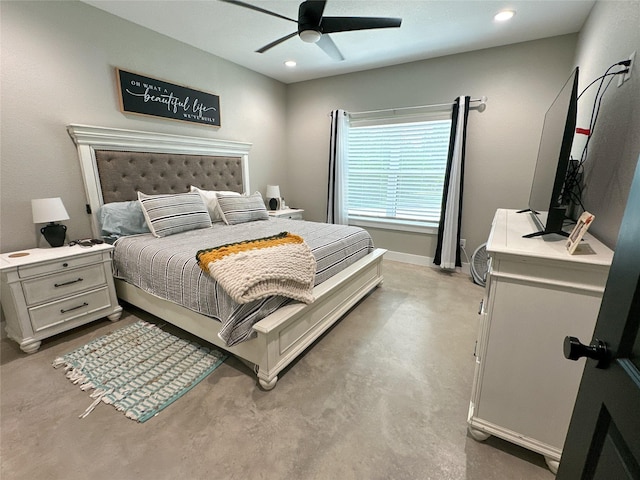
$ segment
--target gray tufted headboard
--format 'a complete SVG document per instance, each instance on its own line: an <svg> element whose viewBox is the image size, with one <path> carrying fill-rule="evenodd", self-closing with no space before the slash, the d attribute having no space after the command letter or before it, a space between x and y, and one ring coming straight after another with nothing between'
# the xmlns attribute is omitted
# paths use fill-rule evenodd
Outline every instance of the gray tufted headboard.
<svg viewBox="0 0 640 480"><path fill-rule="evenodd" d="M137 191L151 195L165 193L183 193L188 191L191 185L206 190L227 190L243 193L242 157L212 156L139 152L104 150L96 150L95 155L104 203L137 200Z"/></svg>
<svg viewBox="0 0 640 480"><path fill-rule="evenodd" d="M191 185L207 190L225 190L248 193L250 189L248 170L248 154L251 147L250 143L207 138L73 124L67 126L67 130L77 147L87 199L87 211L91 216L92 234L97 237L100 233L96 213L104 203L137 200L137 191L148 194L173 193L185 193Z"/></svg>

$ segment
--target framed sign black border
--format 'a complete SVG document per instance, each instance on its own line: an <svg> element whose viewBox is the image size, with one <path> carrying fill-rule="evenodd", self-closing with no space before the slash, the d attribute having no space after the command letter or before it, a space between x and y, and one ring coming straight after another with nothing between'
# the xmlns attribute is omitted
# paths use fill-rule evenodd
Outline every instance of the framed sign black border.
<svg viewBox="0 0 640 480"><path fill-rule="evenodd" d="M219 96L211 93L200 91L184 86L157 79L116 67L116 72L119 95L120 109L123 113L130 113L200 124L219 128L221 125Z"/></svg>

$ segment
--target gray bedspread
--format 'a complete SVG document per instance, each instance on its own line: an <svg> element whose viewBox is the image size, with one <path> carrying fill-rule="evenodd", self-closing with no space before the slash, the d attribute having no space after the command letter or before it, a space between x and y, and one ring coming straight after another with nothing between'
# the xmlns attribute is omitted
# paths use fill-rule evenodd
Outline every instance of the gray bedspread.
<svg viewBox="0 0 640 480"><path fill-rule="evenodd" d="M302 236L311 249L317 263L315 285L319 284L373 251L373 241L365 230L355 227L276 218L234 225L216 224L211 228L190 231L157 239L150 234L122 237L115 242L114 265L115 276L126 281L147 292L218 320L223 324L218 336L230 347L252 337L254 324L291 300L284 297L276 296L241 305L234 302L220 286L199 267L195 256L197 251L239 241L260 238L285 231Z"/></svg>

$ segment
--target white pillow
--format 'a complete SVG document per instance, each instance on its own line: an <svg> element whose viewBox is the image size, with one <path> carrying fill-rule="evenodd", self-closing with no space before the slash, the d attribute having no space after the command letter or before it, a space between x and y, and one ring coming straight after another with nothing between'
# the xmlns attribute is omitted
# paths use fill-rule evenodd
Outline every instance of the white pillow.
<svg viewBox="0 0 640 480"><path fill-rule="evenodd" d="M203 190L196 187L194 185L190 186L190 191L199 193L203 201L206 206L209 213L210 217L213 222L222 221L223 220L217 207L218 203L217 200L216 193L220 193L226 195L232 195L240 196L241 194L237 192L229 191L217 191Z"/></svg>
<svg viewBox="0 0 640 480"><path fill-rule="evenodd" d="M139 201L148 226L152 234L157 237L162 237L194 229L207 228L212 226L208 212L200 195L193 193L154 195L147 195L141 192L137 192Z"/></svg>

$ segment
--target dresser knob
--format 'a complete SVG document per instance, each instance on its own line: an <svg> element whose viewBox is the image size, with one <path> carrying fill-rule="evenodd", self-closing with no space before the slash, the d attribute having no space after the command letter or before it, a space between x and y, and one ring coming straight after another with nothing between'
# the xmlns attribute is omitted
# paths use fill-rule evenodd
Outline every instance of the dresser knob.
<svg viewBox="0 0 640 480"><path fill-rule="evenodd" d="M68 267L68 262L67 264L66 262L62 264L62 267Z"/></svg>

